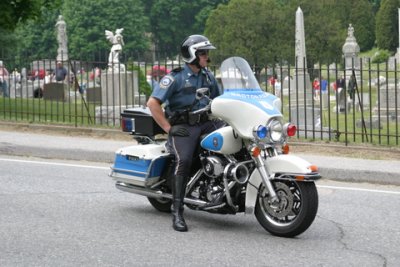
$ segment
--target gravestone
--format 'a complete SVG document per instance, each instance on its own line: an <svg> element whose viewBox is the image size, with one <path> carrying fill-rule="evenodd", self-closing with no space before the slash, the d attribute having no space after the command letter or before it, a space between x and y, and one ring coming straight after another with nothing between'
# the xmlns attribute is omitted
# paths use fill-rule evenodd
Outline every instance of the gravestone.
<svg viewBox="0 0 400 267"><path fill-rule="evenodd" d="M380 116L380 120L386 120L388 116L391 121L400 120L400 84L396 84L392 83L387 83L389 84L382 85L379 90L379 101L373 111L374 113L374 117Z"/></svg>
<svg viewBox="0 0 400 267"><path fill-rule="evenodd" d="M338 88L337 92L336 93L336 103L334 107L333 106L333 111L336 112L341 113L345 113L346 111L347 101L345 93L346 89L342 88Z"/></svg>
<svg viewBox="0 0 400 267"><path fill-rule="evenodd" d="M101 87L90 87L86 89L86 98L87 102L96 103L100 103L101 101L101 96L102 94Z"/></svg>
<svg viewBox="0 0 400 267"><path fill-rule="evenodd" d="M330 97L328 93L328 90L324 91L321 91L321 97L322 109L324 110L328 109L329 101L330 101Z"/></svg>
<svg viewBox="0 0 400 267"><path fill-rule="evenodd" d="M106 119L107 124L115 125L119 125L120 121L120 111L121 107L131 107L136 105L140 105L139 101L146 98L143 96L139 96L139 88L138 71L133 71L117 72L113 71L104 71L101 75L101 106L96 106L96 123L104 123ZM97 119L102 118L104 119Z"/></svg>
<svg viewBox="0 0 400 267"><path fill-rule="evenodd" d="M364 119L364 125L363 122L360 118L356 122L356 127L361 128L363 128L365 124L365 128L368 129L383 129L382 124L380 124L378 118L372 118L371 120L367 119Z"/></svg>
<svg viewBox="0 0 400 267"><path fill-rule="evenodd" d="M101 73L101 95L102 105L109 106L132 105L134 104L134 96L139 94L139 90L138 71L129 72L131 71L122 72L106 71Z"/></svg>
<svg viewBox="0 0 400 267"><path fill-rule="evenodd" d="M66 84L62 83L47 83L49 84L44 84L43 89L43 98L46 100L60 101L64 101L67 99L68 95L68 87Z"/></svg>
<svg viewBox="0 0 400 267"><path fill-rule="evenodd" d="M369 93L360 93L360 101L359 101L357 93L355 96L355 101L354 101L356 108L356 110L361 111L361 105L363 109L364 110L368 110L370 107L370 97ZM358 102L362 101L361 102L361 103Z"/></svg>

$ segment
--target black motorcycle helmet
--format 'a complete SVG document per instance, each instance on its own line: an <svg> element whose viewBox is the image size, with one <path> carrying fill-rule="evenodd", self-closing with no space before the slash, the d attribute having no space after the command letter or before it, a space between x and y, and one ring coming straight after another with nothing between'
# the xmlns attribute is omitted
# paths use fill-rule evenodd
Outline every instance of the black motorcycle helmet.
<svg viewBox="0 0 400 267"><path fill-rule="evenodd" d="M201 50L207 50L216 49L206 37L202 35L191 35L184 39L184 40L181 45L181 53L183 60L187 63L191 64L195 64L197 59L196 51Z"/></svg>

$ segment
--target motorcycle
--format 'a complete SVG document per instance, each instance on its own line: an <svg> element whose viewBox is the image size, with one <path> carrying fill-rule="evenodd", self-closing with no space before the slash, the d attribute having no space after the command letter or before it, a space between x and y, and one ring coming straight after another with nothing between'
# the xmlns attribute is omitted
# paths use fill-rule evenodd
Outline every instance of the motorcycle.
<svg viewBox="0 0 400 267"><path fill-rule="evenodd" d="M197 101L208 101L208 105L204 108L190 113L189 115L207 114L213 119L223 120L226 125L201 138L197 154L192 167L192 174L186 187L184 203L189 209L224 214L234 214L238 213L253 214L264 229L275 236L292 237L299 235L309 228L316 216L318 208L318 194L315 183L321 177L316 166L296 156L288 154L288 138L296 133L296 126L290 123L284 123L281 108L281 100L273 95L262 91L247 61L239 57L230 57L223 62L220 69L221 80L224 93L212 100L207 97L208 88L199 88L196 93ZM146 196L153 207L162 212L170 212L172 200L171 187L172 172L174 168L174 157L167 150L165 140L153 137L156 125L147 109L132 111L133 117L123 117L122 125L129 128L140 144L122 148L117 151L110 175L116 182L116 188L128 192ZM150 127L143 129L143 125L150 125Z"/></svg>

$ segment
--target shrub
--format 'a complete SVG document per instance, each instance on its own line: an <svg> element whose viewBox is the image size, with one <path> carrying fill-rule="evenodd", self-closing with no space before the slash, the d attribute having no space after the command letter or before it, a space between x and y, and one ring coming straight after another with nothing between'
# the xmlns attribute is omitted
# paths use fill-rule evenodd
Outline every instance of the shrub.
<svg viewBox="0 0 400 267"><path fill-rule="evenodd" d="M385 62L389 59L390 53L388 50L378 50L374 55L372 58L372 63L381 63Z"/></svg>

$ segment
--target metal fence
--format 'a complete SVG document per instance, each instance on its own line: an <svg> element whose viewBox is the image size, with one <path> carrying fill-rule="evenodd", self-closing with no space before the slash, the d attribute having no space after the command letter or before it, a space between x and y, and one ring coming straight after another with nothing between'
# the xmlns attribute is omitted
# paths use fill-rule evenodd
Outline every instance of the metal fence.
<svg viewBox="0 0 400 267"><path fill-rule="evenodd" d="M274 66L255 66L254 70L262 89L280 97L282 101L282 112L288 121L295 123L298 127L297 137L300 139L332 141L346 143L368 143L392 146L399 145L399 72L396 62L374 64L368 59L361 59L356 68L341 69L340 64L332 64L328 66L317 66L306 70L281 64L274 64ZM178 61L165 61L161 63L130 62L109 68L106 62L68 61L62 62L67 71L67 75L65 81L56 81L53 74L57 67L56 60L39 60L18 64L1 58L5 66L12 66L8 74L0 71L0 120L41 123L70 124L77 126L120 127L120 114L125 108L145 104L147 95L151 93L153 83L168 71L182 64ZM210 67L218 78L218 66Z"/></svg>

